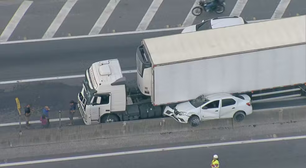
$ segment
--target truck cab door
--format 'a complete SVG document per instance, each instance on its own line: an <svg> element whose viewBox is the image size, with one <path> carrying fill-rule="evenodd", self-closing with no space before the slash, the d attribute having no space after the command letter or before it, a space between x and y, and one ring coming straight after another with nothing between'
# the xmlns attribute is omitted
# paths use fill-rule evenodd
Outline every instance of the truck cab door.
<svg viewBox="0 0 306 168"><path fill-rule="evenodd" d="M92 101L91 116L91 120L94 121L99 121L100 123L100 118L103 114L108 113L110 113L110 107L111 101L110 103L111 97L111 95L109 94L100 94L102 95L97 95L93 97Z"/></svg>
<svg viewBox="0 0 306 168"><path fill-rule="evenodd" d="M203 105L201 109L201 116L202 120L213 119L219 119L219 114L220 114L219 112L220 100L216 100L209 102Z"/></svg>

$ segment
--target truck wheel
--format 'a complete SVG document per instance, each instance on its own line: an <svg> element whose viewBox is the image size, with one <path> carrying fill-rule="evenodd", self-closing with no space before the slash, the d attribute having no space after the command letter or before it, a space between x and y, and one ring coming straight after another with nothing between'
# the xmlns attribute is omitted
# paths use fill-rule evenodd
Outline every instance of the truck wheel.
<svg viewBox="0 0 306 168"><path fill-rule="evenodd" d="M245 116L246 116L244 112L240 111L239 111L235 113L233 118L234 118L235 121L240 122L244 120Z"/></svg>
<svg viewBox="0 0 306 168"><path fill-rule="evenodd" d="M200 120L198 116L192 116L188 119L190 120L188 121L191 125L192 126L194 127L199 125L200 124Z"/></svg>
<svg viewBox="0 0 306 168"><path fill-rule="evenodd" d="M119 119L116 115L110 114L106 115L104 115L101 120L101 123L105 123L118 122L119 120Z"/></svg>

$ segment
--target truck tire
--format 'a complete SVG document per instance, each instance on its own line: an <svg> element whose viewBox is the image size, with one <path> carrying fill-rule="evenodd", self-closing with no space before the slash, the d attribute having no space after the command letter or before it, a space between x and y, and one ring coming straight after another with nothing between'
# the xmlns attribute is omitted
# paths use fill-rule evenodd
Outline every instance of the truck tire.
<svg viewBox="0 0 306 168"><path fill-rule="evenodd" d="M243 111L239 111L235 113L233 117L233 118L236 122L240 122L243 121L246 115L245 114Z"/></svg>
<svg viewBox="0 0 306 168"><path fill-rule="evenodd" d="M118 116L117 116L113 114L109 114L102 116L101 121L101 123L105 123L118 122L119 120Z"/></svg>
<svg viewBox="0 0 306 168"><path fill-rule="evenodd" d="M191 125L193 127L195 127L199 125L200 124L200 120L198 116L193 115L193 116L190 117L188 121Z"/></svg>

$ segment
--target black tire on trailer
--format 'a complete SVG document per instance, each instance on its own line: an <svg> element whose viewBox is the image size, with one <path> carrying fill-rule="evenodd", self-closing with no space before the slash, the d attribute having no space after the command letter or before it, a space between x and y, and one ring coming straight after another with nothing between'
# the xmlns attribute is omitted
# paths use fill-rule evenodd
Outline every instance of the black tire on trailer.
<svg viewBox="0 0 306 168"><path fill-rule="evenodd" d="M119 117L117 115L113 114L106 114L102 116L101 119L101 123L105 123L118 122L119 121Z"/></svg>
<svg viewBox="0 0 306 168"><path fill-rule="evenodd" d="M245 112L241 111L239 111L234 114L233 118L236 122L240 122L244 120L246 115Z"/></svg>
<svg viewBox="0 0 306 168"><path fill-rule="evenodd" d="M193 127L195 127L199 125L200 123L200 118L198 116L194 115L190 117L188 121L191 125Z"/></svg>

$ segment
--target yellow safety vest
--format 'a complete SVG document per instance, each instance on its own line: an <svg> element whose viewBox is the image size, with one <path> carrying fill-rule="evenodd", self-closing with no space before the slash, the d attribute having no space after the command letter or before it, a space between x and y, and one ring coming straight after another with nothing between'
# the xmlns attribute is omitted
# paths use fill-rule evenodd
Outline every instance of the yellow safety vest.
<svg viewBox="0 0 306 168"><path fill-rule="evenodd" d="M212 162L211 167L214 168L219 168L219 161L217 160L212 160Z"/></svg>

